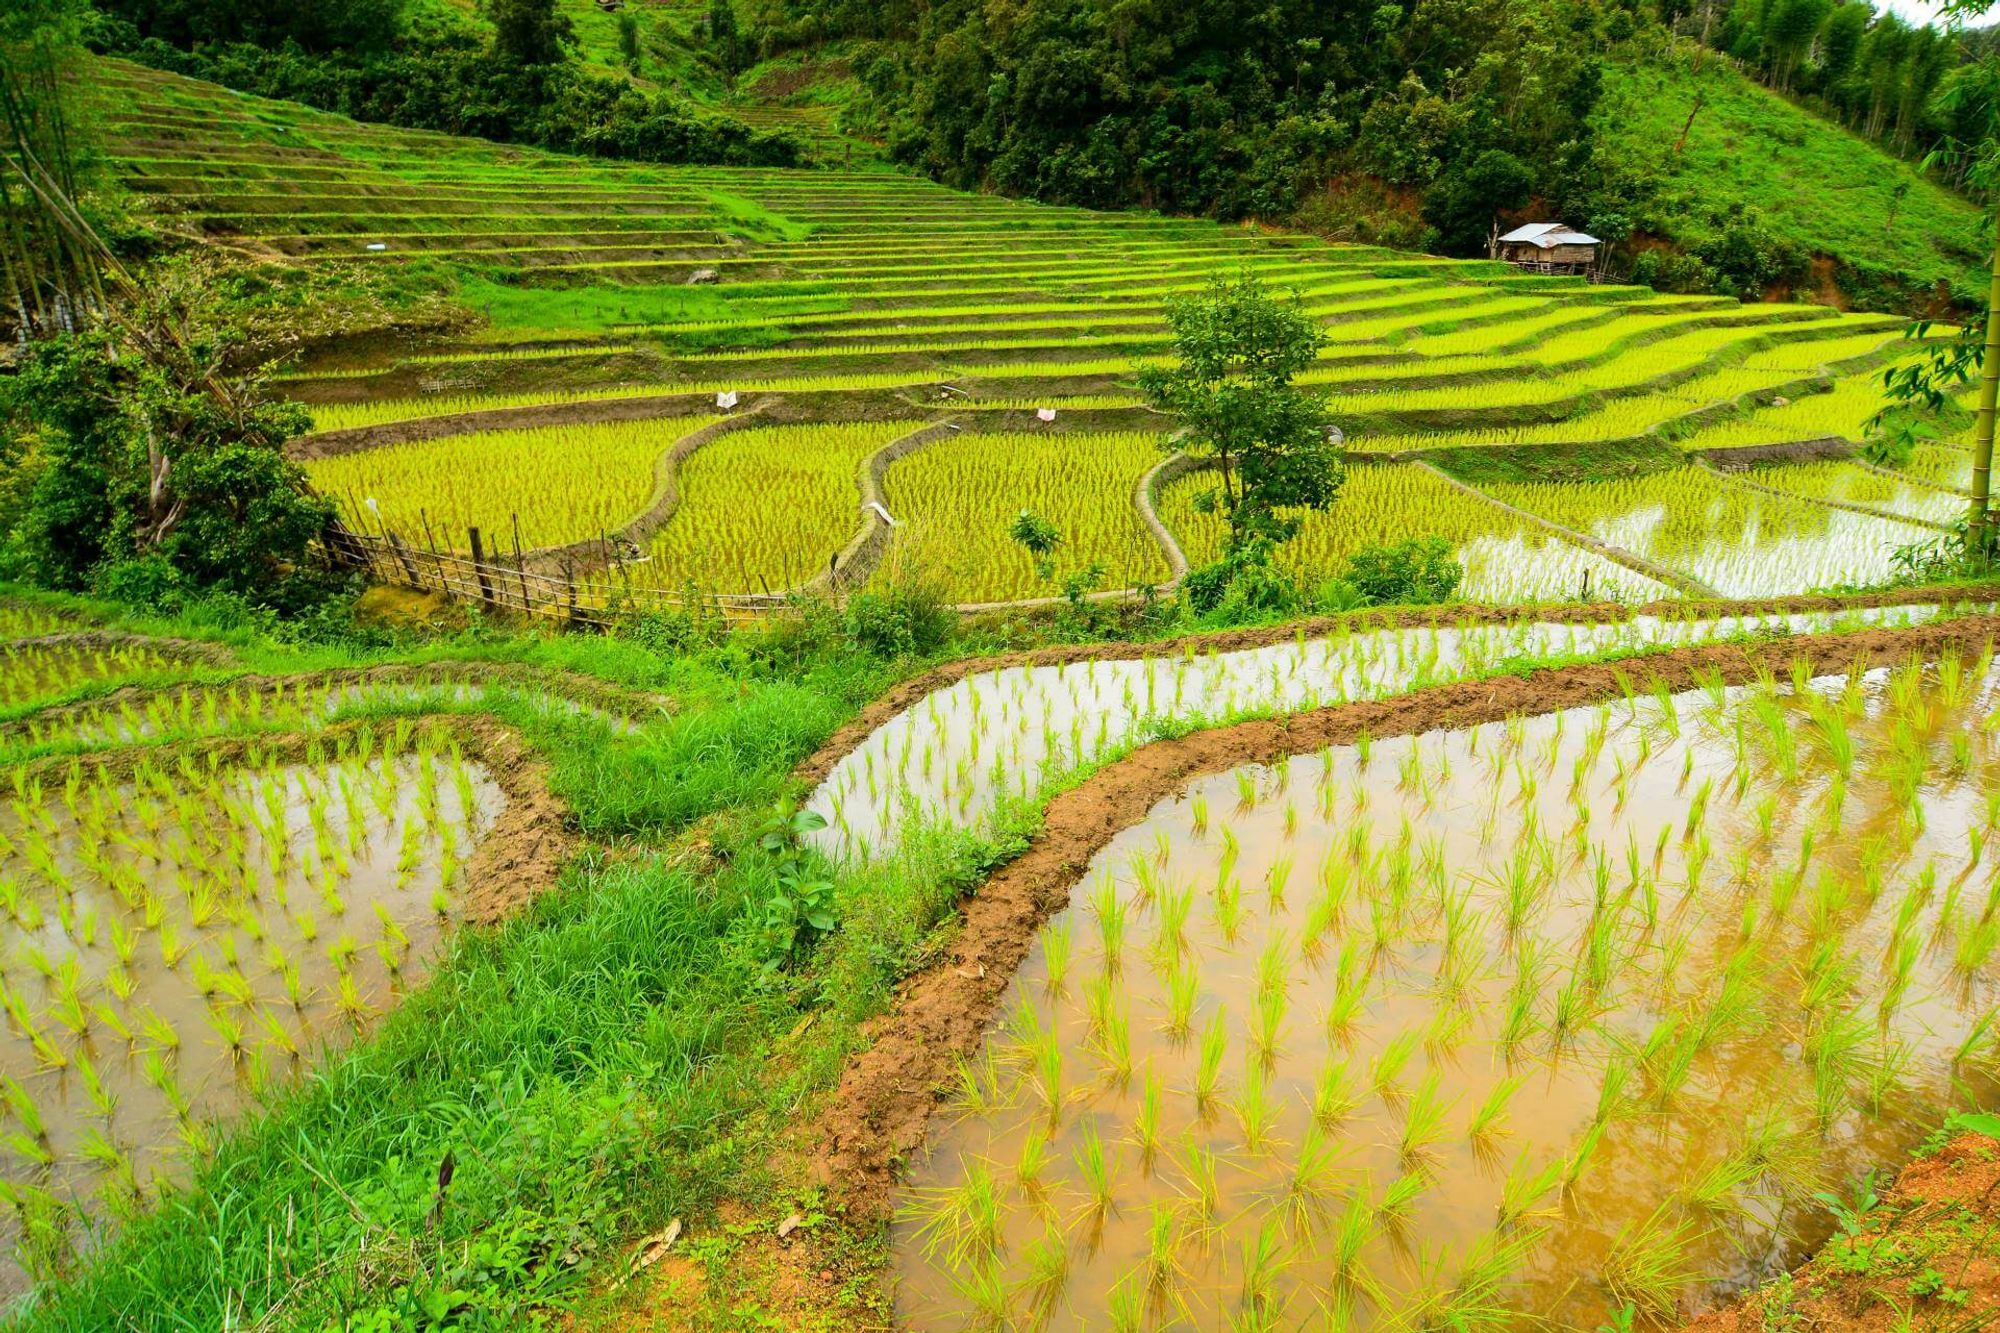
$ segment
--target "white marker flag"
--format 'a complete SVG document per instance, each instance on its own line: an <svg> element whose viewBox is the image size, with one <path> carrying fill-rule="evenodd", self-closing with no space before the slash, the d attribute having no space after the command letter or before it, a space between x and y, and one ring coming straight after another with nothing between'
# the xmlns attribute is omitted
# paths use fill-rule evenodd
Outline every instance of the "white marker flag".
<svg viewBox="0 0 2000 1333"><path fill-rule="evenodd" d="M723 391L716 394L716 403L719 409L732 409L738 404L738 395L736 391Z"/></svg>
<svg viewBox="0 0 2000 1333"><path fill-rule="evenodd" d="M1055 421L1057 413L1055 409L1045 407L1037 410L1038 419L1046 423Z"/></svg>

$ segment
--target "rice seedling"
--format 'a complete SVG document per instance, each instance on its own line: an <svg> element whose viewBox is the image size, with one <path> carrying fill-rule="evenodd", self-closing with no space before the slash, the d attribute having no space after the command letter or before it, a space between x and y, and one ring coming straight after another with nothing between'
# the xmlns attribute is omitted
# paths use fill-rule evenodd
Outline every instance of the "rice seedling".
<svg viewBox="0 0 2000 1333"><path fill-rule="evenodd" d="M1661 1317L1673 1314L1677 1294L1697 1276L1692 1255L1702 1236L1701 1229L1692 1220L1678 1215L1670 1205L1663 1205L1646 1218L1628 1227L1617 1239L1605 1263L1603 1280L1614 1301Z"/></svg>
<svg viewBox="0 0 2000 1333"><path fill-rule="evenodd" d="M1273 1134L1279 1110L1272 1100L1263 1063L1253 1057L1248 1063L1233 1103L1245 1148L1254 1153L1267 1152L1274 1146Z"/></svg>
<svg viewBox="0 0 2000 1333"><path fill-rule="evenodd" d="M1275 989L1261 989L1254 1004L1251 1034L1252 1049L1257 1060L1268 1068L1277 1061L1282 1041L1282 1030L1289 1004L1289 993L1281 986Z"/></svg>
<svg viewBox="0 0 2000 1333"><path fill-rule="evenodd" d="M1127 1275L1111 1288L1106 1301L1106 1316L1114 1333L1137 1333L1144 1327L1146 1298L1143 1279L1136 1273Z"/></svg>
<svg viewBox="0 0 2000 1333"><path fill-rule="evenodd" d="M1379 1224L1390 1230L1400 1231L1406 1227L1412 1218L1416 1203L1430 1187L1431 1178L1428 1172L1419 1170L1407 1170L1387 1184L1375 1206L1375 1211Z"/></svg>
<svg viewBox="0 0 2000 1333"><path fill-rule="evenodd" d="M1101 882L1092 903L1098 927L1101 956L1107 973L1117 972L1121 964L1127 919L1126 907L1115 882L1108 878Z"/></svg>
<svg viewBox="0 0 2000 1333"><path fill-rule="evenodd" d="M1030 1325L1043 1323L1055 1313L1070 1278L1071 1262L1069 1241L1062 1229L1052 1219L1046 1221L1042 1233L1027 1245L1024 1253L1026 1273L1017 1292Z"/></svg>
<svg viewBox="0 0 2000 1333"><path fill-rule="evenodd" d="M1200 982L1193 956L1180 958L1165 974L1166 1014L1161 1028L1174 1043L1184 1042L1189 1033L1193 1014L1200 992Z"/></svg>
<svg viewBox="0 0 2000 1333"><path fill-rule="evenodd" d="M1508 1134L1508 1110L1512 1100L1526 1082L1526 1075L1515 1075L1501 1078L1474 1112L1467 1126L1466 1136L1476 1149L1486 1154L1494 1151L1497 1141Z"/></svg>
<svg viewBox="0 0 2000 1333"><path fill-rule="evenodd" d="M1114 1210L1115 1200L1110 1159L1093 1121L1086 1121L1073 1155L1078 1176L1088 1196L1079 1213L1079 1223L1093 1234L1104 1225Z"/></svg>
<svg viewBox="0 0 2000 1333"><path fill-rule="evenodd" d="M941 1256L955 1268L990 1256L997 1250L1000 1240L1001 1201L992 1175L981 1162L964 1163L963 1179L959 1185L932 1193L915 1202L914 1209L919 1221L914 1240L926 1255Z"/></svg>

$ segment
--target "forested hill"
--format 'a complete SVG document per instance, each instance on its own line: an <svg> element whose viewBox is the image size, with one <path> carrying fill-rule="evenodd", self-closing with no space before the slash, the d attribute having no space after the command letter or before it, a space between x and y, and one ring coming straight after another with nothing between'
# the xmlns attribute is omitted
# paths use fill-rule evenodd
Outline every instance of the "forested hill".
<svg viewBox="0 0 2000 1333"><path fill-rule="evenodd" d="M1857 308L1935 313L1972 308L1982 287L1978 209L1912 163L1937 143L1985 138L1994 100L1956 95L1990 74L1990 44L1912 29L1856 0L1208 0L703 0L602 10L594 0L298 0L284 9L182 0L96 0L100 49L368 119L648 160L756 163L851 159L868 147L940 181L1054 202L1278 222L1345 239L1462 255L1482 253L1495 223L1554 217L1605 239L1613 269L1670 291L1809 298Z"/></svg>
<svg viewBox="0 0 2000 1333"><path fill-rule="evenodd" d="M1614 263L1668 289L1753 295L1794 292L1867 308L1936 308L1977 298L1977 209L1906 162L1951 132L1982 137L1987 129L1939 110L1966 71L1937 62L1945 41L1858 6L1750 0L1692 8L1680 0L1351 0L1181 5L1080 0L946 0L912 25L908 39L863 69L894 155L944 180L1066 202L1302 220L1329 234L1464 254L1480 252L1495 220L1557 217L1612 242ZM1752 56L1772 48L1769 63L1735 58L1700 42L1702 28ZM1843 56L1817 35L1822 29L1854 39ZM1789 98L1758 85L1758 77L1791 89ZM893 6L877 29L899 30Z"/></svg>

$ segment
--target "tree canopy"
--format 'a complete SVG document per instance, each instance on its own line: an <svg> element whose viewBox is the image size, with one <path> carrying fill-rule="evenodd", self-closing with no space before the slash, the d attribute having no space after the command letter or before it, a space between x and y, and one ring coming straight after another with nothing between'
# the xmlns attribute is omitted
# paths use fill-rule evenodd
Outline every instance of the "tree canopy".
<svg viewBox="0 0 2000 1333"><path fill-rule="evenodd" d="M1294 377L1312 364L1324 339L1323 330L1296 302L1275 299L1250 275L1217 282L1205 294L1171 301L1167 313L1177 365L1142 370L1139 381L1150 402L1182 423L1176 446L1215 463L1220 483L1201 503L1220 511L1228 523L1230 548L1288 540L1299 528L1295 511L1325 509L1336 499L1343 478L1339 451L1330 438L1330 422L1323 397L1293 384Z"/></svg>

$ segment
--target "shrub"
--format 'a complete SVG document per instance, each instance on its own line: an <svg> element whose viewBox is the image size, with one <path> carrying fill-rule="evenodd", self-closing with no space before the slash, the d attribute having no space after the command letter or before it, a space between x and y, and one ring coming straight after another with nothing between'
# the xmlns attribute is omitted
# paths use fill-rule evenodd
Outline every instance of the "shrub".
<svg viewBox="0 0 2000 1333"><path fill-rule="evenodd" d="M854 645L881 657L918 656L935 652L950 640L955 626L955 614L938 587L924 582L891 583L886 589L861 591L849 600L846 613L846 632Z"/></svg>
<svg viewBox="0 0 2000 1333"><path fill-rule="evenodd" d="M1453 557L1451 544L1440 536L1407 539L1394 544L1369 546L1353 553L1340 579L1373 604L1433 604L1449 599L1463 580L1463 566Z"/></svg>
<svg viewBox="0 0 2000 1333"><path fill-rule="evenodd" d="M664 656L684 655L718 643L726 630L719 616L707 613L703 601L690 595L683 606L665 606L643 612L626 622L621 632L624 636Z"/></svg>
<svg viewBox="0 0 2000 1333"><path fill-rule="evenodd" d="M1274 565L1273 544L1268 539L1252 537L1208 565L1190 571L1182 583L1182 594L1195 615L1225 622L1259 619L1296 610L1303 599L1296 579Z"/></svg>

